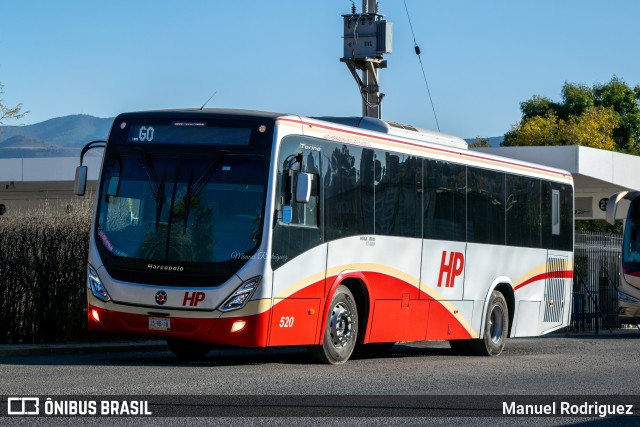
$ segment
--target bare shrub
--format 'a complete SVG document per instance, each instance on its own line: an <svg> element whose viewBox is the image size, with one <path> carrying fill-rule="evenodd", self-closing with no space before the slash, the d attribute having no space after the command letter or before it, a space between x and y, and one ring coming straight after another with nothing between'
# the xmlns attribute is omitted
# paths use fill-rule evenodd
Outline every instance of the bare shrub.
<svg viewBox="0 0 640 427"><path fill-rule="evenodd" d="M49 204L40 209L22 213L16 216L0 217L0 342L48 342L78 340L86 336L86 265L91 218L91 202L86 199L68 212L64 209L55 209Z"/></svg>

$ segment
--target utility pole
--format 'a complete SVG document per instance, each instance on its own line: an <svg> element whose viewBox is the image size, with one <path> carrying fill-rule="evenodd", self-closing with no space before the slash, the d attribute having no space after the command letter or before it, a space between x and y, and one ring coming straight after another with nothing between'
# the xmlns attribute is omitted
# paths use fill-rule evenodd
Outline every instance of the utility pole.
<svg viewBox="0 0 640 427"><path fill-rule="evenodd" d="M352 74L358 85L362 98L362 115L368 117L381 118L381 103L385 93L380 93L379 69L387 67L387 61L383 59L383 54L392 52L392 24L384 19L384 15L380 14L378 0L362 0L362 13L356 13L356 7L353 3L351 14L343 15L344 23L344 53L340 61L345 63Z"/></svg>

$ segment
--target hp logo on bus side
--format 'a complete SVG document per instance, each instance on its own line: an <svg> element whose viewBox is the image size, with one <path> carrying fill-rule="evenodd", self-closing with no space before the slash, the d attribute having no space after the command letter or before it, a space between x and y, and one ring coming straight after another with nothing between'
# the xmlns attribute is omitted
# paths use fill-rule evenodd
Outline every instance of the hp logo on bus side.
<svg viewBox="0 0 640 427"><path fill-rule="evenodd" d="M158 305L164 305L167 301L167 294L165 291L161 290L155 294L155 300Z"/></svg>

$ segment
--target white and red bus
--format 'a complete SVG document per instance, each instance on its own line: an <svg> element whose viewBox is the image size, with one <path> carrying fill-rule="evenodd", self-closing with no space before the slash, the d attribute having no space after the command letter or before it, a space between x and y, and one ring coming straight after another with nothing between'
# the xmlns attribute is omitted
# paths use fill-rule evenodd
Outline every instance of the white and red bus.
<svg viewBox="0 0 640 427"><path fill-rule="evenodd" d="M454 351L499 355L508 337L537 336L566 326L570 319L573 261L573 185L571 175L565 171L469 151L463 139L371 118L305 118L293 115L231 110L206 109L127 113L116 117L107 142L99 181L88 263L88 322L91 331L140 334L166 338L173 353L184 358L203 357L214 344L250 347L307 345L319 360L335 364L347 361L355 347L382 350L402 341L449 340ZM82 194L87 168L78 168L77 192Z"/></svg>
<svg viewBox="0 0 640 427"><path fill-rule="evenodd" d="M607 205L607 221L611 224L615 223L616 212L621 202L626 201L630 202L624 223L623 244L620 260L620 279L618 287L618 315L620 323L640 325L640 191L622 191L611 196Z"/></svg>

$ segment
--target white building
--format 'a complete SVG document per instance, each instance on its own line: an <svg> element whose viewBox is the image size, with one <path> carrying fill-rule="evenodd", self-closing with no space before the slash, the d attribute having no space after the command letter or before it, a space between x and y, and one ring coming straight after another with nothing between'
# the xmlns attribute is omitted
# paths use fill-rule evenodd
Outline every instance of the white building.
<svg viewBox="0 0 640 427"><path fill-rule="evenodd" d="M571 172L574 178L575 188L575 219L605 219L606 202L613 193L624 190L640 189L640 157L608 151L579 146L547 146L543 147L516 147L474 148L473 150L558 168ZM69 210L83 199L73 194L73 183L75 175L75 168L80 163L77 157L70 158L44 158L0 159L0 214L12 215L46 205L61 212ZM89 180L86 198L93 198L102 158L98 156L86 156L83 163L88 166ZM618 217L623 218L626 214L626 209L618 209Z"/></svg>
<svg viewBox="0 0 640 427"><path fill-rule="evenodd" d="M81 202L83 198L75 195L73 189L76 168L79 164L79 157L72 157L68 158L35 158L13 159L0 159L0 212L4 215L14 215L31 211L46 206L56 212L63 212L72 210L75 205ZM87 197L93 197L102 160L102 157L85 156L84 164L88 166L89 179Z"/></svg>

